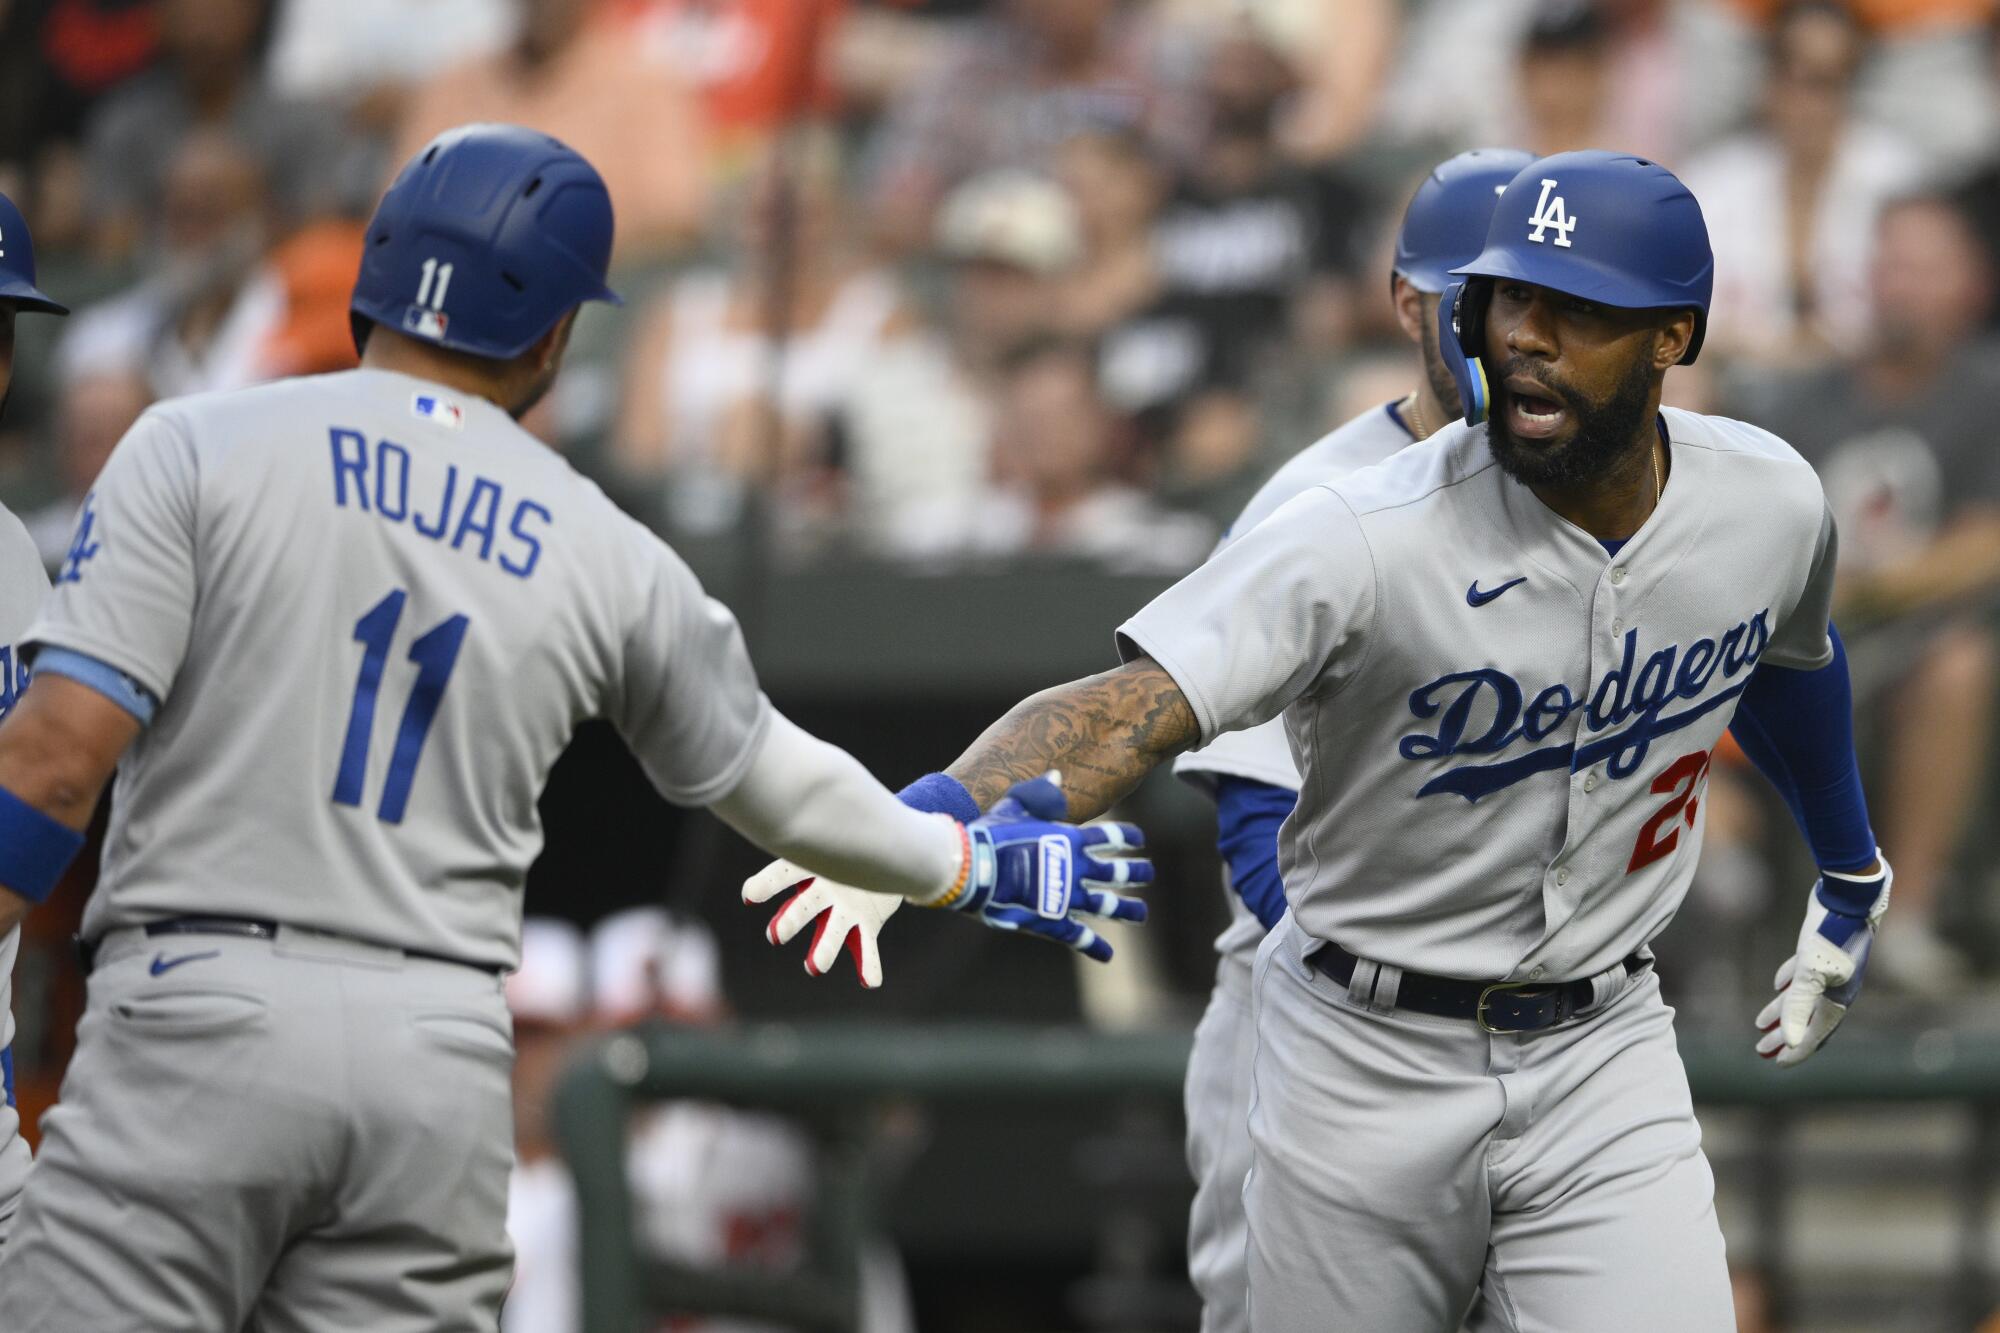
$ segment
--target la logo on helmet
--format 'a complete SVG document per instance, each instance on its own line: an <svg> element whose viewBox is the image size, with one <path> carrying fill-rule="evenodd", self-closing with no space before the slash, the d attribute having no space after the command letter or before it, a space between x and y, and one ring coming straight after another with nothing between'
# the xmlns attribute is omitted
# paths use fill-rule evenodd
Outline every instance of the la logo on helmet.
<svg viewBox="0 0 2000 1333"><path fill-rule="evenodd" d="M1564 248L1571 247L1570 233L1579 219L1568 216L1563 196L1551 194L1558 184L1554 179L1543 178L1540 183L1541 189L1535 211L1528 220L1531 227L1528 238L1531 242L1546 243L1544 232L1552 227L1556 232L1555 245Z"/></svg>

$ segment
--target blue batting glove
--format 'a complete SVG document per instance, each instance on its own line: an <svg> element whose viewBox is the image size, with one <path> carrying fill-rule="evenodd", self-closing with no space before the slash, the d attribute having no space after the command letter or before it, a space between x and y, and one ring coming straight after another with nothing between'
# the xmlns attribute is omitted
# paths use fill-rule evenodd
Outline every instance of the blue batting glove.
<svg viewBox="0 0 2000 1333"><path fill-rule="evenodd" d="M966 826L973 858L966 889L949 907L975 913L992 928L1039 935L1067 945L1100 963L1113 957L1112 946L1077 916L1139 922L1146 920L1146 903L1117 893L1119 888L1150 883L1154 877L1151 861L1127 854L1143 847L1143 833L1131 824L1105 823L1077 826L1062 821L1068 806L1055 780L1048 776L1016 784L990 812Z"/></svg>

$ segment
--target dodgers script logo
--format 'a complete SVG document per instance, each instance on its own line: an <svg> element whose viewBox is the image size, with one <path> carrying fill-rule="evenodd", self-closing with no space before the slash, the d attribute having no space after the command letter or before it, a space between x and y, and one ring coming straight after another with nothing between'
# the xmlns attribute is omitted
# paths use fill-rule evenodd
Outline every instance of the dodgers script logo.
<svg viewBox="0 0 2000 1333"><path fill-rule="evenodd" d="M1551 194L1558 184L1554 179L1545 178L1540 181L1541 189L1535 209L1529 220L1531 228L1528 238L1531 242L1546 243L1544 231L1553 227L1557 234L1554 244L1562 248L1571 248L1570 233L1580 219L1568 216L1563 196Z"/></svg>
<svg viewBox="0 0 2000 1333"><path fill-rule="evenodd" d="M1630 776L1644 760L1653 741L1687 727L1740 694L1769 641L1768 607L1719 636L1660 648L1638 665L1637 628L1625 633L1620 664L1604 676L1587 704L1560 682L1530 695L1513 675L1491 668L1447 674L1413 691L1408 698L1412 715L1432 727L1402 736L1398 750L1405 759L1419 761L1500 754L1519 741L1543 742L1582 709L1583 734L1597 739L1549 744L1498 762L1455 766L1426 781L1416 796L1453 792L1473 802L1543 771L1580 771L1608 759L1607 772L1613 780ZM1702 697L1717 678L1730 684Z"/></svg>

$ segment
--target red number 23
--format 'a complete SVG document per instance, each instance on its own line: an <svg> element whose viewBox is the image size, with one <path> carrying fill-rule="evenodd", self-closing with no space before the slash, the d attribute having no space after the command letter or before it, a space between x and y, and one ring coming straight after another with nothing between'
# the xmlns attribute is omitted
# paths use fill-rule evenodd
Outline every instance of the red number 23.
<svg viewBox="0 0 2000 1333"><path fill-rule="evenodd" d="M1680 830L1673 825L1677 814L1691 831L1696 819L1701 785L1708 772L1711 756L1707 750L1683 755L1653 780L1650 790L1657 794L1670 794L1670 799L1642 826L1626 870L1629 874L1669 855L1677 847Z"/></svg>

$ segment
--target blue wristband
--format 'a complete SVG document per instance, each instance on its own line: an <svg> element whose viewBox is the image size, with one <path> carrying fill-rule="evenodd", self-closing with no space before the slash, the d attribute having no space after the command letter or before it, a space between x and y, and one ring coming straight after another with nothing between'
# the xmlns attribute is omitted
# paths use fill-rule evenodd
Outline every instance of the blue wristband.
<svg viewBox="0 0 2000 1333"><path fill-rule="evenodd" d="M978 819L982 813L970 792L957 780L942 772L933 772L911 783L897 794L907 806L923 812L947 814L963 824L969 824Z"/></svg>
<svg viewBox="0 0 2000 1333"><path fill-rule="evenodd" d="M85 842L84 837L0 786L0 886L33 903L45 901Z"/></svg>

